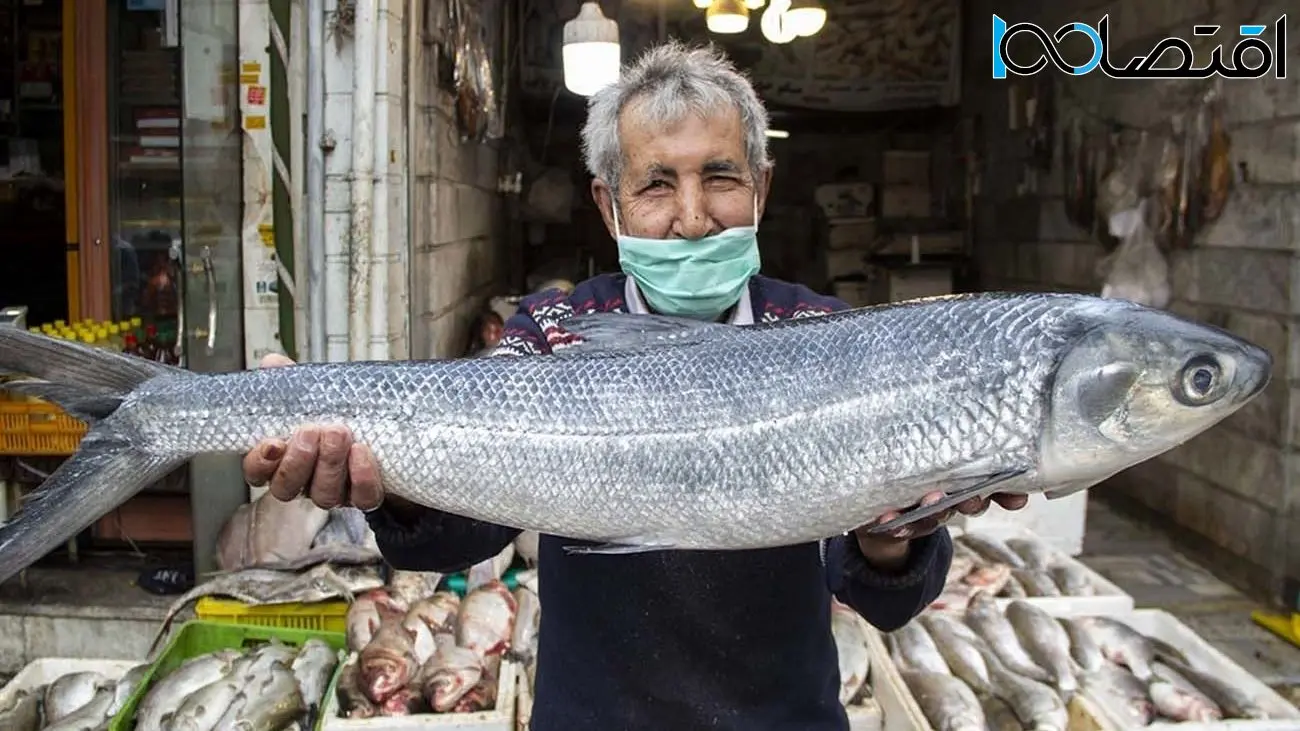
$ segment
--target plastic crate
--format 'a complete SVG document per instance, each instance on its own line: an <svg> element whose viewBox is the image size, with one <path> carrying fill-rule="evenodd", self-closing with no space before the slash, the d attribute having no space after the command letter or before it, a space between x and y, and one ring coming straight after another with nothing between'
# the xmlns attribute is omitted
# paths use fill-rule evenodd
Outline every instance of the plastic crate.
<svg viewBox="0 0 1300 731"><path fill-rule="evenodd" d="M183 624L149 669L139 687L109 724L108 731L133 731L135 724L134 718L136 709L157 678L163 677L188 659L221 649L232 648L238 649L265 643L273 639L292 645L298 646L313 638L321 639L338 652L346 648L346 637L343 633L324 632L246 625L226 624L194 620Z"/></svg>
<svg viewBox="0 0 1300 731"><path fill-rule="evenodd" d="M346 632L346 618L349 606L346 601L328 601L309 603L285 603L265 605L248 605L239 601L205 597L196 602L195 613L199 620L224 624L235 624L342 633Z"/></svg>
<svg viewBox="0 0 1300 731"><path fill-rule="evenodd" d="M75 453L88 428L87 424L68 415L60 408L50 403L25 397L6 394L4 398L0 398L0 454L23 456L68 456Z"/></svg>

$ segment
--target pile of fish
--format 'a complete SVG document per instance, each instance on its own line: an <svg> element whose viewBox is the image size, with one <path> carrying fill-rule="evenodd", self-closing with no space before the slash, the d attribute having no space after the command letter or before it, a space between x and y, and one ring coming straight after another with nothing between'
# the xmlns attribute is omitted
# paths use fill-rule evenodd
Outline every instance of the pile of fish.
<svg viewBox="0 0 1300 731"><path fill-rule="evenodd" d="M0 731L76 731L101 727L120 711L139 686L149 666L141 664L130 669L119 678L113 678L96 671L76 671L64 674L48 684L16 691L5 708L0 708Z"/></svg>
<svg viewBox="0 0 1300 731"><path fill-rule="evenodd" d="M473 569L464 599L452 591L436 590L438 574L428 574L422 591L409 584L372 590L359 596L349 609L347 620L347 643L351 653L343 665L336 690L341 718L363 718L431 713L467 713L495 709L503 662L532 655L539 610L535 589L535 573L527 570L513 594L499 577L476 582Z"/></svg>
<svg viewBox="0 0 1300 731"><path fill-rule="evenodd" d="M1005 540L983 533L967 533L954 539L954 555L948 572L944 591L930 608L962 612L976 592L983 592L1002 598L1080 597L1096 595L1096 588L1082 565L1051 549L1046 543L1029 535Z"/></svg>
<svg viewBox="0 0 1300 731"><path fill-rule="evenodd" d="M1069 722L1067 705L1074 695L1086 690L1090 698L1111 708L1115 714L1144 727L1156 721L1215 721L1223 719L1261 719L1270 716L1261 702L1190 661L1182 652L1164 642L1145 635L1120 620L1101 616L1056 618L1026 600L1012 600L1003 612L991 594L977 591L963 613L929 610L911 623L885 636L890 654L932 727L946 731L1065 731Z"/></svg>
<svg viewBox="0 0 1300 731"><path fill-rule="evenodd" d="M276 640L243 649L222 649L185 660L172 671L153 678L151 686L136 709L134 731L160 731L164 730L215 731L222 729L259 729L265 731L306 731L315 727L322 701L339 661L339 653L321 640L312 638L297 647Z"/></svg>

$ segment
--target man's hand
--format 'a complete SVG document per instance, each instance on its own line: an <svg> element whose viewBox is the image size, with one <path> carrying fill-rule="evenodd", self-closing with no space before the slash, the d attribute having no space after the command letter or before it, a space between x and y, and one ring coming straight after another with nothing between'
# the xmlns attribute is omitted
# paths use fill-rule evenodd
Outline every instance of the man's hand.
<svg viewBox="0 0 1300 731"><path fill-rule="evenodd" d="M265 439L243 458L244 479L252 486L269 485L270 494L283 501L289 501L306 491L313 503L324 509L348 505L367 511L379 506L384 500L378 465L371 450L364 445L354 443L349 428L338 425L304 425L296 430L287 441L277 438ZM265 368L293 365L293 360L278 354L269 354L261 360L260 367Z"/></svg>
<svg viewBox="0 0 1300 731"><path fill-rule="evenodd" d="M992 502L996 502L1005 510L1018 510L1027 506L1028 496L1021 494L999 493L986 498L972 498L940 513L899 528L886 535L871 535L865 530L872 526L892 520L900 515L900 511L891 511L854 532L863 555L873 567L887 571L896 570L906 564L912 540L929 535L943 525L957 512L974 517L983 514ZM938 502L944 498L943 492L933 492L923 497L917 507L927 506Z"/></svg>

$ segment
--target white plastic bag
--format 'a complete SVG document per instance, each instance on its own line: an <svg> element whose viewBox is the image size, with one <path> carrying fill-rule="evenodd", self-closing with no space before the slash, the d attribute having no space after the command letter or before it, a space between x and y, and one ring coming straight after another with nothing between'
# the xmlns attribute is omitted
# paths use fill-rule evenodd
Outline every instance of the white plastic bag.
<svg viewBox="0 0 1300 731"><path fill-rule="evenodd" d="M1116 212L1109 217L1110 233L1121 239L1121 243L1114 252L1099 264L1104 280L1101 296L1106 298L1121 299L1156 308L1163 308L1168 305L1172 295L1169 279L1169 268L1166 258L1157 245L1151 228L1146 219L1149 204L1143 199L1136 208Z"/></svg>

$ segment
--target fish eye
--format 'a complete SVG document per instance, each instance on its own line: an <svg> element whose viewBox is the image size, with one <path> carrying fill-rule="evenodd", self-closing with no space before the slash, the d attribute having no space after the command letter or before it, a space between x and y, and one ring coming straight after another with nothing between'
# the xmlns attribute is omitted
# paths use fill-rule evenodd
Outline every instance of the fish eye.
<svg viewBox="0 0 1300 731"><path fill-rule="evenodd" d="M1222 369L1219 363L1213 356L1199 355L1191 358L1185 363L1179 374L1175 395L1179 401L1192 406L1201 405L1210 401L1217 390L1222 376Z"/></svg>

